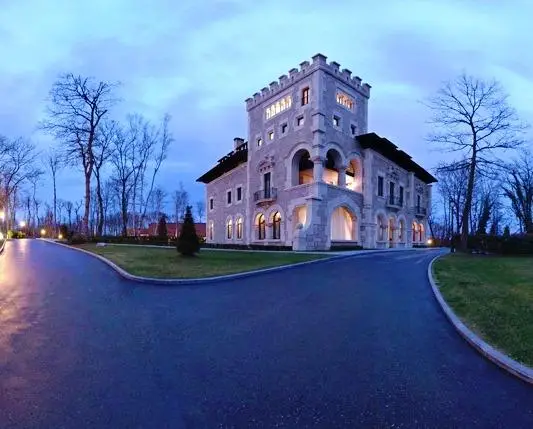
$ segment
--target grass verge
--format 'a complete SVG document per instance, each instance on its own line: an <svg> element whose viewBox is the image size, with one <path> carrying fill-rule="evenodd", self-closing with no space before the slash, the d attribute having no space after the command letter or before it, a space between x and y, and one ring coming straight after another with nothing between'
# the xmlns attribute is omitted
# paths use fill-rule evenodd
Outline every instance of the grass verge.
<svg viewBox="0 0 533 429"><path fill-rule="evenodd" d="M454 311L469 328L489 343L518 361L527 365L533 367L533 257L508 257L454 254L439 259L435 262L433 270L441 292L443 296Z"/></svg>
<svg viewBox="0 0 533 429"><path fill-rule="evenodd" d="M158 278L199 278L244 272L264 268L279 266L325 258L330 255L303 254L283 252L268 252L230 251L202 249L196 257L184 257L178 254L175 249L142 247L138 246L112 246L98 247L94 244L84 244L75 246L102 256L110 260L128 272L138 276Z"/></svg>

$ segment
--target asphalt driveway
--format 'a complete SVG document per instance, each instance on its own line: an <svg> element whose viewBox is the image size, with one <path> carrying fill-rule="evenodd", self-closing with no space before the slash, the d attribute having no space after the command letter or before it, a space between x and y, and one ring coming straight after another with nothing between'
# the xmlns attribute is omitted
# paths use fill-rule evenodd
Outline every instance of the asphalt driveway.
<svg viewBox="0 0 533 429"><path fill-rule="evenodd" d="M197 286L154 286L127 282L102 263L81 253L38 240L10 241L0 259L0 428L115 428L355 428L359 427L452 428L533 428L533 389L484 359L457 335L436 304L427 281L426 269L435 251L399 252L367 255L243 279Z"/></svg>

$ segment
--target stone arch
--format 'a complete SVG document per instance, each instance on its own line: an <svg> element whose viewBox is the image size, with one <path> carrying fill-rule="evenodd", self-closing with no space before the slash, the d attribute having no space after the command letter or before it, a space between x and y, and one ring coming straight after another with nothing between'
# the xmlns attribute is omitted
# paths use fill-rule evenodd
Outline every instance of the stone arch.
<svg viewBox="0 0 533 429"><path fill-rule="evenodd" d="M290 172L287 178L287 187L294 186L301 184L309 183L313 181L313 163L311 160L311 146L306 143L300 143L294 147L287 158L286 167L286 171Z"/></svg>
<svg viewBox="0 0 533 429"><path fill-rule="evenodd" d="M243 240L244 238L244 216L240 213L239 213L235 216L234 225L234 235L235 239L239 240Z"/></svg>
<svg viewBox="0 0 533 429"><path fill-rule="evenodd" d="M391 246L394 246L397 240L397 218L395 214L391 213L388 214L387 223L387 233L388 231L387 239Z"/></svg>
<svg viewBox="0 0 533 429"><path fill-rule="evenodd" d="M336 151L340 158L340 161L339 165L341 166L345 166L347 162L346 159L343 148L340 144L336 142L330 141L325 145L323 154L325 159L327 157L327 153L331 150Z"/></svg>
<svg viewBox="0 0 533 429"><path fill-rule="evenodd" d="M407 230L406 225L407 227L407 222L405 217L403 214L398 216L397 222L398 232L397 236L399 244L400 243L406 243L407 239Z"/></svg>
<svg viewBox="0 0 533 429"><path fill-rule="evenodd" d="M355 152L351 152L347 157L347 162L345 172L345 184L346 188L356 192L362 193L362 187L363 179L362 175L363 167L363 161L359 153Z"/></svg>
<svg viewBox="0 0 533 429"><path fill-rule="evenodd" d="M273 239L283 239L285 235L283 226L286 224L286 221L284 212L279 205L276 204L269 209L267 213L267 227L269 231L269 236ZM275 218L276 214L279 214L279 224L277 223Z"/></svg>
<svg viewBox="0 0 533 429"><path fill-rule="evenodd" d="M329 202L327 211L328 215L326 228L327 227L329 242L334 241L360 241L360 231L359 231L361 215L361 211L358 205L350 198L346 195L343 195ZM344 236L339 235L343 231Z"/></svg>
<svg viewBox="0 0 533 429"><path fill-rule="evenodd" d="M387 215L384 211L380 210L376 212L376 225L377 223L376 234L377 234L376 238L378 242L385 242L387 241L388 231L388 219Z"/></svg>
<svg viewBox="0 0 533 429"><path fill-rule="evenodd" d="M233 228L234 228L233 222L233 218L232 216L228 216L226 217L225 226L225 232L224 232L226 241L227 240L232 240L234 236L234 232Z"/></svg>
<svg viewBox="0 0 533 429"><path fill-rule="evenodd" d="M413 221L412 224L412 243L417 243L418 241L418 225L416 221Z"/></svg>
<svg viewBox="0 0 533 429"><path fill-rule="evenodd" d="M266 219L265 213L261 210L256 210L252 219L253 240L259 240L261 241L266 239Z"/></svg>
<svg viewBox="0 0 533 429"><path fill-rule="evenodd" d="M323 181L328 184L338 186L342 184L344 177L339 177L344 174L345 168L344 158L343 157L342 152L340 152L335 148L331 148L326 151L325 156L323 167Z"/></svg>

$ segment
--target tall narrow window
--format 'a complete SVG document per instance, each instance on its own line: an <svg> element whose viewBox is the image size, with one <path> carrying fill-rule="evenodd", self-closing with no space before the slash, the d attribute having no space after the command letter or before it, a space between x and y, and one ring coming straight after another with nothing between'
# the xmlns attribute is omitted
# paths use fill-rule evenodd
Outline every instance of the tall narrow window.
<svg viewBox="0 0 533 429"><path fill-rule="evenodd" d="M263 142L264 141L260 138L258 138L257 141L257 146L260 147L262 146Z"/></svg>
<svg viewBox="0 0 533 429"><path fill-rule="evenodd" d="M272 173L268 172L263 175L263 182L264 194L264 198L270 198L271 194L271 174Z"/></svg>
<svg viewBox="0 0 533 429"><path fill-rule="evenodd" d="M214 200L215 199L211 198L209 200L209 209L212 210L213 210L214 206Z"/></svg>
<svg viewBox="0 0 533 429"><path fill-rule="evenodd" d="M208 234L209 240L213 240L214 236L214 222L212 221L210 221L209 224Z"/></svg>
<svg viewBox="0 0 533 429"><path fill-rule="evenodd" d="M389 185L389 194L390 204L394 204L395 202L395 186L394 182L390 182Z"/></svg>
<svg viewBox="0 0 533 429"><path fill-rule="evenodd" d="M241 239L243 238L243 219L244 218L240 217L237 219L236 226L236 238L240 240Z"/></svg>
<svg viewBox="0 0 533 429"><path fill-rule="evenodd" d="M231 219L230 218L227 222L226 227L227 235L227 239L232 239L233 235L233 224Z"/></svg>
<svg viewBox="0 0 533 429"><path fill-rule="evenodd" d="M399 205L403 207L404 195L404 189L401 185L399 188Z"/></svg>
<svg viewBox="0 0 533 429"><path fill-rule="evenodd" d="M272 230L273 235L272 238L275 239L280 239L281 237L281 216L279 212L276 212L273 217L273 232Z"/></svg>
<svg viewBox="0 0 533 429"><path fill-rule="evenodd" d="M237 201L241 201L242 199L242 187L237 187L236 191L237 195Z"/></svg>
<svg viewBox="0 0 533 429"><path fill-rule="evenodd" d="M228 191L227 194L227 203L228 205L232 203L232 195L231 191Z"/></svg>
<svg viewBox="0 0 533 429"><path fill-rule="evenodd" d="M337 116L333 116L333 125L336 127L340 127L340 117Z"/></svg>
<svg viewBox="0 0 533 429"><path fill-rule="evenodd" d="M271 130L268 134L268 136L269 140L273 140L274 138L274 132L272 131Z"/></svg>
<svg viewBox="0 0 533 429"><path fill-rule="evenodd" d="M266 237L266 226L265 217L263 214L259 214L257 218L257 236L259 240L264 240Z"/></svg>
<svg viewBox="0 0 533 429"><path fill-rule="evenodd" d="M384 181L383 177L379 176L378 177L378 188L377 193L378 191L378 196L382 197L384 193Z"/></svg>
<svg viewBox="0 0 533 429"><path fill-rule="evenodd" d="M309 87L302 89L302 97L301 102L302 106L305 105L307 105L309 102Z"/></svg>
<svg viewBox="0 0 533 429"><path fill-rule="evenodd" d="M352 124L351 127L351 135L354 136L356 135L356 126Z"/></svg>
<svg viewBox="0 0 533 429"><path fill-rule="evenodd" d="M421 205L421 196L419 195L417 195L417 208L420 209Z"/></svg>

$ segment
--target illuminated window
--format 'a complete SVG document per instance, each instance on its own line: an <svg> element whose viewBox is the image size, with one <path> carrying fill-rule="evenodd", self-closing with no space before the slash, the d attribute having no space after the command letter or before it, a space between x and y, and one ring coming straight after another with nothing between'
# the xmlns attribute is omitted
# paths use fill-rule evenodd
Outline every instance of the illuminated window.
<svg viewBox="0 0 533 429"><path fill-rule="evenodd" d="M260 138L258 138L257 141L257 145L258 147L262 146L263 142L264 141Z"/></svg>
<svg viewBox="0 0 533 429"><path fill-rule="evenodd" d="M353 110L353 101L350 97L345 94L338 92L336 96L337 103L350 110Z"/></svg>
<svg viewBox="0 0 533 429"><path fill-rule="evenodd" d="M238 239L242 239L243 237L243 218L241 217L239 217L236 222L236 238Z"/></svg>
<svg viewBox="0 0 533 429"><path fill-rule="evenodd" d="M273 140L274 138L274 132L272 131L271 130L268 134L268 136L269 140Z"/></svg>
<svg viewBox="0 0 533 429"><path fill-rule="evenodd" d="M267 107L265 111L266 113L266 118L267 120L280 113L288 109L292 106L292 98L291 96L287 96L279 100L268 107Z"/></svg>
<svg viewBox="0 0 533 429"><path fill-rule="evenodd" d="M302 90L302 97L301 102L302 106L307 105L309 102L309 89L308 87Z"/></svg>
<svg viewBox="0 0 533 429"><path fill-rule="evenodd" d="M281 237L281 216L279 212L276 212L273 217L273 221L272 238L275 239L280 239Z"/></svg>
<svg viewBox="0 0 533 429"><path fill-rule="evenodd" d="M257 216L257 226L256 224L257 230L257 236L259 240L264 240L266 237L266 226L265 217L262 213Z"/></svg>
<svg viewBox="0 0 533 429"><path fill-rule="evenodd" d="M227 239L232 239L233 235L233 223L231 219L229 219L226 225Z"/></svg>

